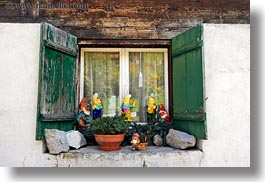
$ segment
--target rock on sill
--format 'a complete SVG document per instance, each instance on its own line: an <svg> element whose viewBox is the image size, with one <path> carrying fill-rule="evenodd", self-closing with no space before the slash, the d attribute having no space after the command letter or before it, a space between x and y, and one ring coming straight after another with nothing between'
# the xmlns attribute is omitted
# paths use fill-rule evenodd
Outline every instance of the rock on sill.
<svg viewBox="0 0 265 182"><path fill-rule="evenodd" d="M56 166L61 167L199 167L201 161L203 157L203 152L199 150L195 149L189 150L180 150L167 147L148 146L148 149L145 151L132 151L130 146L122 147L122 149L118 151L109 152L97 150L97 146L90 146L76 150L72 150L67 153L62 153L56 156L57 163Z"/></svg>

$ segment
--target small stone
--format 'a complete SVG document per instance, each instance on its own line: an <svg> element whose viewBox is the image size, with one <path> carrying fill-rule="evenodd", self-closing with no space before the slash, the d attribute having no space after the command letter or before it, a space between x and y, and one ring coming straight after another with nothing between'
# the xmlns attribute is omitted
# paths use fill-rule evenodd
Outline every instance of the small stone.
<svg viewBox="0 0 265 182"><path fill-rule="evenodd" d="M157 136L156 134L153 138L153 143L157 146L161 146L163 142L162 137L161 136L157 134Z"/></svg>
<svg viewBox="0 0 265 182"><path fill-rule="evenodd" d="M195 137L184 132L172 129L170 129L168 135L166 137L166 143L173 148L180 149L184 149L195 146L196 142L196 141Z"/></svg>
<svg viewBox="0 0 265 182"><path fill-rule="evenodd" d="M58 154L62 152L68 152L69 148L70 148L67 140L66 133L66 132L55 129L45 129L45 137L47 145L49 152L49 153L54 154Z"/></svg>
<svg viewBox="0 0 265 182"><path fill-rule="evenodd" d="M72 131L69 131L66 133L67 139L69 146L74 148L77 149L78 149L83 146L87 144L85 137L78 131L70 130Z"/></svg>

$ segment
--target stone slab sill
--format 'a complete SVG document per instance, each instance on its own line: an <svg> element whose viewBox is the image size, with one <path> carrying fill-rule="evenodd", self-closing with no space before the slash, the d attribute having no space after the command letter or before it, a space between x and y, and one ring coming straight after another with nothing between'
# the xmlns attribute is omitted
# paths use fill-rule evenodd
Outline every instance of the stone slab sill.
<svg viewBox="0 0 265 182"><path fill-rule="evenodd" d="M130 146L122 147L122 149L118 151L109 152L103 151L98 150L97 146L90 146L75 150L71 150L67 153L62 153L58 155L49 155L56 158L56 167L199 167L201 161L203 157L203 152L197 149L184 150L180 150L167 147L148 146L148 149L145 151L132 151Z"/></svg>

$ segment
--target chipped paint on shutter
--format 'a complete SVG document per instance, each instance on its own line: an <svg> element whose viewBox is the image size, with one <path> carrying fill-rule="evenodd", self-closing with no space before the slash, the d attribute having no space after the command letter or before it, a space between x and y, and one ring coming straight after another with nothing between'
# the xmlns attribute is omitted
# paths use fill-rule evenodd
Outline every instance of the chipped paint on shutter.
<svg viewBox="0 0 265 182"><path fill-rule="evenodd" d="M76 37L47 23L42 23L41 30L41 41L40 64L39 83L38 106L36 139L44 139L43 132L45 128L50 128L63 130L67 131L73 129L75 123L76 99L76 73L77 41Z"/></svg>

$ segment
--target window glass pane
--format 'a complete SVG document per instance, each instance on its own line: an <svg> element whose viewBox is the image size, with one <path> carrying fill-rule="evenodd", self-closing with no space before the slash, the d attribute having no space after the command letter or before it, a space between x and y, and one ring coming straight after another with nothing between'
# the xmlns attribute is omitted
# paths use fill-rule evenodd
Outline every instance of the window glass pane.
<svg viewBox="0 0 265 182"><path fill-rule="evenodd" d="M132 117L132 120L141 121L146 121L146 108L148 96L153 93L155 97L157 105L165 104L165 89L164 66L164 52L129 52L129 72L130 82L129 91L132 95L136 102L136 107L132 110L136 112L136 117Z"/></svg>
<svg viewBox="0 0 265 182"><path fill-rule="evenodd" d="M84 97L91 99L94 93L98 93L101 99L103 106L103 115L116 115L116 110L119 104L119 78L120 74L119 69L119 52L85 52L84 63Z"/></svg>

